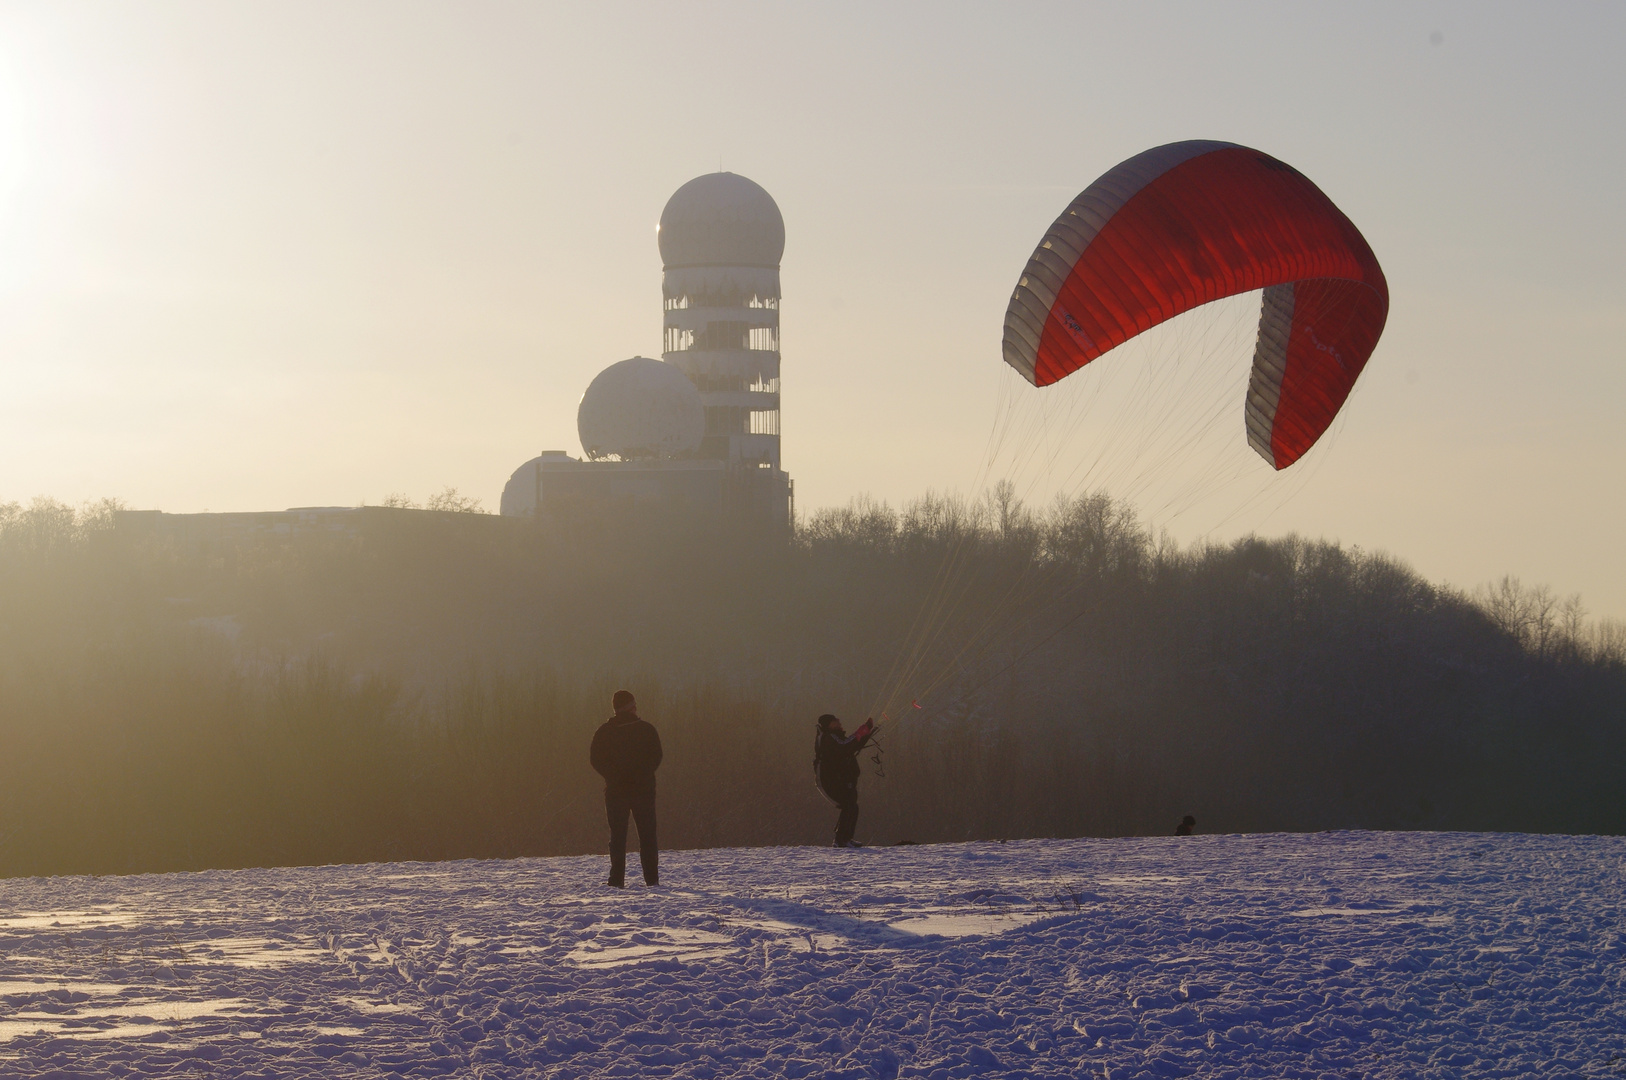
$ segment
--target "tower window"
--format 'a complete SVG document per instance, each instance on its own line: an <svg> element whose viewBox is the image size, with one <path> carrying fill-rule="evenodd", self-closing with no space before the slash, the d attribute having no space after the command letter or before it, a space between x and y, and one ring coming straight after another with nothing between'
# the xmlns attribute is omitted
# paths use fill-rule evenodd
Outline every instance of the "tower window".
<svg viewBox="0 0 1626 1080"><path fill-rule="evenodd" d="M748 410L737 406L705 406L706 435L730 435L747 433Z"/></svg>
<svg viewBox="0 0 1626 1080"><path fill-rule="evenodd" d="M717 350L733 350L749 348L749 328L747 323L732 321L721 321L706 324L705 328L695 336L694 348Z"/></svg>

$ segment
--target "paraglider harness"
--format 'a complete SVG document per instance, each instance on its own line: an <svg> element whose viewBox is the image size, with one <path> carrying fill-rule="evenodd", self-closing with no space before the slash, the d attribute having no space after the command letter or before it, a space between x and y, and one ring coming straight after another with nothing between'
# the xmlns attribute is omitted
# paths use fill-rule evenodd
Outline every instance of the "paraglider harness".
<svg viewBox="0 0 1626 1080"><path fill-rule="evenodd" d="M824 788L821 778L823 759L824 738L828 734L825 717L821 717L815 724L815 737L813 761L813 773L816 790L834 805L840 805ZM865 722L869 727L867 749L874 751L870 755L870 760L875 766L875 776L885 778L883 750L875 735L876 728L871 720ZM854 740L862 738L863 725L848 738Z"/></svg>

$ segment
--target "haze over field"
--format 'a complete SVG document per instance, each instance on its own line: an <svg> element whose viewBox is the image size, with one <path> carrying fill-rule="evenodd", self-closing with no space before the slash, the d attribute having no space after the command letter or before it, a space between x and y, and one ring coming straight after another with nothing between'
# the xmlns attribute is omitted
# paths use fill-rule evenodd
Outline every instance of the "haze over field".
<svg viewBox="0 0 1626 1080"><path fill-rule="evenodd" d="M1178 535L1299 531L1399 553L1428 577L1467 586L1511 572L1584 597L1594 614L1626 616L1626 572L1617 556L1626 480L1621 249L1626 228L1617 188L1626 160L1616 109L1626 95L1621 8L1401 5L1309 12L1296 7L1001 7L588 7L178 3L153 7L8 4L0 8L0 502L47 494L72 502L108 495L174 512L356 503L454 486L492 505L512 468L545 447L575 448L573 415L583 386L608 362L659 351L660 294L654 223L673 188L719 165L762 182L785 211L785 460L804 508L841 503L861 490L895 502L929 488L968 488L1009 373L999 361L1000 315L1033 243L1067 200L1115 162L1156 143L1199 136L1253 144L1301 167L1358 223L1382 261L1394 296L1389 326L1332 442L1319 448L1291 493L1236 516L1163 520Z"/></svg>
<svg viewBox="0 0 1626 1080"><path fill-rule="evenodd" d="M495 1080L1228 1076L1604 1076L1626 1060L1622 858L1626 853L1626 461L1624 7L1469 4L541 4L516 0L96 4L0 1L0 1071L6 1078L201 1073L223 1077L475 1076Z"/></svg>

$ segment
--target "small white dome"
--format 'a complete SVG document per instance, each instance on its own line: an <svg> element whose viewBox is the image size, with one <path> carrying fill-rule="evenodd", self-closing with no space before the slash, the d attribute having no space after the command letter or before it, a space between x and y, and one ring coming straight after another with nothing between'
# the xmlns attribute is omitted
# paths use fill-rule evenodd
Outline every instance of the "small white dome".
<svg viewBox="0 0 1626 1080"><path fill-rule="evenodd" d="M594 378L583 395L578 411L578 431L585 454L590 458L671 458L691 453L699 448L705 429L704 407L699 391L682 371L663 361L642 357L636 357L611 365Z"/></svg>
<svg viewBox="0 0 1626 1080"><path fill-rule="evenodd" d="M757 267L778 270L783 252L785 237L783 217L773 198L758 184L738 174L721 172L695 177L672 194L661 216L658 240L664 266L669 270L684 267Z"/></svg>
<svg viewBox="0 0 1626 1080"><path fill-rule="evenodd" d="M578 463L563 450L545 451L542 455L526 462L513 472L502 493L499 510L500 516L532 516L538 512L541 499L544 465L567 466Z"/></svg>

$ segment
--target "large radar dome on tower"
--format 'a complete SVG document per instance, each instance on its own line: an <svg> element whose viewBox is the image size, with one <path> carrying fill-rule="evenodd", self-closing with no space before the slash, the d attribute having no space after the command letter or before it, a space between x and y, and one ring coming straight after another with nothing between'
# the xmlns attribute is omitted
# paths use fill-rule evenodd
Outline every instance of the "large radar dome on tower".
<svg viewBox="0 0 1626 1080"><path fill-rule="evenodd" d="M700 457L728 462L731 469L762 469L780 480L780 363L779 341L780 265L785 235L783 219L773 198L753 180L720 171L689 180L671 196L662 215L659 242L663 263L664 338L663 359L685 373L701 392L706 424Z"/></svg>
<svg viewBox="0 0 1626 1080"><path fill-rule="evenodd" d="M578 411L578 431L585 454L592 460L615 456L625 460L640 458L669 458L690 454L699 448L705 429L705 413L700 393L684 373L666 362L644 357L634 357L611 365L594 378L584 393Z"/></svg>
<svg viewBox="0 0 1626 1080"><path fill-rule="evenodd" d="M666 270L690 267L756 267L778 271L783 253L785 237L783 217L770 193L749 179L727 171L699 176L683 184L670 198L660 218L659 247Z"/></svg>

